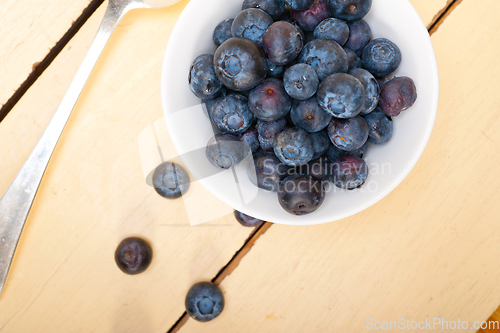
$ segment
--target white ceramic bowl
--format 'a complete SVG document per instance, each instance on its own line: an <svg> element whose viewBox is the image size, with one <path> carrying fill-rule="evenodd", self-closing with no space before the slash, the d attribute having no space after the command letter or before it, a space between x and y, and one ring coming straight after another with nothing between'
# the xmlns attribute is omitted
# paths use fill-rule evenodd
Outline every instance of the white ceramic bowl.
<svg viewBox="0 0 500 333"><path fill-rule="evenodd" d="M379 201L400 184L413 168L422 154L431 134L437 111L439 86L437 64L432 44L427 31L417 12L408 0L374 0L372 9L365 19L369 23L375 38L385 37L396 43L402 51L402 64L394 75L411 77L415 82L418 93L418 100L414 106L394 119L394 132L392 140L384 146L370 146L365 160L370 167L370 174L364 188L352 191L340 190L332 186L322 206L316 212L303 216L293 216L283 210L279 205L276 194L258 189L247 180L245 162L234 170L220 172L208 162L204 156L206 143L214 134L209 121L204 114L199 100L190 91L187 80L189 68L194 58L203 53L214 53L215 49L212 39L212 33L217 24L226 18L233 18L241 9L242 0L191 0L179 18L171 35L163 62L161 92L164 114L170 136L185 165L211 193L230 206L246 214L271 222L295 225L310 225L329 222L345 218L364 210Z"/></svg>

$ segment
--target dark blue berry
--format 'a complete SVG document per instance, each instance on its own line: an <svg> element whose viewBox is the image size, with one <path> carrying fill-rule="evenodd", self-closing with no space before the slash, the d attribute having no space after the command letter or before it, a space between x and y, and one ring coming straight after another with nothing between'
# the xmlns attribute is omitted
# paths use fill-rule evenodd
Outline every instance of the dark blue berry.
<svg viewBox="0 0 500 333"><path fill-rule="evenodd" d="M333 174L331 180L334 184L336 186L340 188L351 190L358 188L365 184L369 171L368 166L364 160L358 157L350 155L345 155L337 159L333 164Z"/></svg>
<svg viewBox="0 0 500 333"><path fill-rule="evenodd" d="M328 39L333 40L342 46L345 44L349 37L349 28L346 22L342 20L334 18L328 18L319 23L314 30L314 37L317 39Z"/></svg>
<svg viewBox="0 0 500 333"><path fill-rule="evenodd" d="M355 52L359 56L361 56L365 47L370 41L372 37L371 27L363 20L359 20L352 22L348 23L350 31L349 38L345 45L345 47L349 48Z"/></svg>
<svg viewBox="0 0 500 333"><path fill-rule="evenodd" d="M362 66L362 62L361 60L355 52L350 49L346 47L343 47L344 51L346 52L349 69L349 71L350 71L355 68L361 68Z"/></svg>
<svg viewBox="0 0 500 333"><path fill-rule="evenodd" d="M278 66L273 63L269 60L267 60L268 69L268 73L267 75L268 77L279 78L283 75L284 67L282 66Z"/></svg>
<svg viewBox="0 0 500 333"><path fill-rule="evenodd" d="M402 58L401 52L397 45L385 38L380 38L374 40L367 44L363 51L362 57L363 67L376 77L383 77L388 75L395 71L400 65Z"/></svg>
<svg viewBox="0 0 500 333"><path fill-rule="evenodd" d="M301 11L306 9L309 7L313 4L314 0L284 0L286 6L292 10Z"/></svg>
<svg viewBox="0 0 500 333"><path fill-rule="evenodd" d="M186 295L185 304L186 311L190 317L201 322L206 322L214 319L223 311L224 305L224 297L222 292L218 286L211 282L199 282L192 286Z"/></svg>
<svg viewBox="0 0 500 333"><path fill-rule="evenodd" d="M319 180L307 175L293 175L288 177L280 183L278 191L278 200L283 209L289 213L295 215L305 215L315 211L323 204L325 196L321 180Z"/></svg>
<svg viewBox="0 0 500 333"><path fill-rule="evenodd" d="M249 146L239 141L238 137L228 134L216 134L208 143L206 149L206 155L208 160L215 166L222 169L229 169L234 167L246 157L250 151Z"/></svg>
<svg viewBox="0 0 500 333"><path fill-rule="evenodd" d="M335 17L343 20L350 21L359 20L366 16L370 10L372 5L372 0L328 0L328 3L331 14Z"/></svg>
<svg viewBox="0 0 500 333"><path fill-rule="evenodd" d="M307 165L307 174L317 179L327 181L330 179L333 171L333 167L331 163L328 158L324 157L320 157L311 161Z"/></svg>
<svg viewBox="0 0 500 333"><path fill-rule="evenodd" d="M333 145L330 145L324 155L326 157L332 162L335 162L337 159L346 154L347 153L343 150L339 149Z"/></svg>
<svg viewBox="0 0 500 333"><path fill-rule="evenodd" d="M199 56L194 60L189 72L188 82L191 90L199 99L210 99L216 97L220 92L222 88L222 84L219 80L216 74L213 63L214 55L204 54Z"/></svg>
<svg viewBox="0 0 500 333"><path fill-rule="evenodd" d="M315 94L319 84L319 79L316 72L310 65L304 64L296 64L286 70L283 79L284 83L284 87L289 96L297 100L305 100L311 98Z"/></svg>
<svg viewBox="0 0 500 333"><path fill-rule="evenodd" d="M365 93L365 99L364 106L360 113L362 115L366 115L373 111L376 107L379 101L380 92L380 88L376 80L371 73L366 70L359 68L350 70L349 74L357 78L363 85Z"/></svg>
<svg viewBox="0 0 500 333"><path fill-rule="evenodd" d="M304 31L313 31L318 24L322 21L330 16L329 8L325 0L315 0L313 4L306 9L302 11L292 11L291 16Z"/></svg>
<svg viewBox="0 0 500 333"><path fill-rule="evenodd" d="M362 147L356 150L348 152L349 155L352 155L360 158L364 158L366 155L369 144L369 141L367 141Z"/></svg>
<svg viewBox="0 0 500 333"><path fill-rule="evenodd" d="M175 199L180 197L189 190L190 180L188 173L179 165L168 162L164 162L156 168L153 174L153 185L157 193L166 198L171 199Z"/></svg>
<svg viewBox="0 0 500 333"><path fill-rule="evenodd" d="M331 75L321 82L317 92L317 96L319 104L323 109L335 117L342 118L350 118L359 114L363 109L365 97L364 87L358 79L350 75L341 73Z"/></svg>
<svg viewBox="0 0 500 333"><path fill-rule="evenodd" d="M227 40L233 37L231 30L232 24L234 20L232 19L227 19L218 24L214 31L213 36L213 40L215 44L217 47L219 46Z"/></svg>
<svg viewBox="0 0 500 333"><path fill-rule="evenodd" d="M255 126L250 126L246 131L242 133L239 137L240 142L242 142L246 144L250 147L252 153L254 153L258 151L260 147L260 145L258 139L258 134L257 130Z"/></svg>
<svg viewBox="0 0 500 333"><path fill-rule="evenodd" d="M278 134L275 141L274 150L275 155L285 164L291 166L296 166L307 163L311 160L314 154L314 145L311 136L304 130L300 128L288 128Z"/></svg>
<svg viewBox="0 0 500 333"><path fill-rule="evenodd" d="M326 112L319 106L317 98L314 96L309 99L304 101L295 101L290 114L292 122L296 125L304 129L309 132L317 132L322 130L328 126L332 117L329 113Z"/></svg>
<svg viewBox="0 0 500 333"><path fill-rule="evenodd" d="M316 39L305 45L298 58L298 62L307 64L313 67L317 73L320 80L324 80L328 76L335 73L346 73L348 69L347 57L345 52L339 44L332 40L322 39Z"/></svg>
<svg viewBox="0 0 500 333"><path fill-rule="evenodd" d="M380 96L379 104L384 113L392 117L398 116L401 112L406 110L413 106L417 98L417 91L413 80L407 77L398 77L389 81L385 84Z"/></svg>
<svg viewBox="0 0 500 333"><path fill-rule="evenodd" d="M254 118L253 114L250 110L247 98L241 95L236 94L232 94L218 99L211 108L210 118L215 126L223 133L235 134L237 135L242 133L249 128L253 122Z"/></svg>
<svg viewBox="0 0 500 333"><path fill-rule="evenodd" d="M250 8L242 11L236 16L232 25L231 31L234 37L240 37L249 39L255 42L260 46L262 46L262 38L268 27L274 22L270 15L264 11L260 9L254 8Z"/></svg>
<svg viewBox="0 0 500 333"><path fill-rule="evenodd" d="M275 121L271 121L267 122L267 121L258 120L257 123L256 128L258 132L258 138L260 145L263 150L270 150L274 149L275 140L278 134L283 131L286 125L286 119L282 118Z"/></svg>
<svg viewBox="0 0 500 333"><path fill-rule="evenodd" d="M148 242L138 237L131 237L123 240L118 246L115 252L115 262L122 272L131 275L142 273L148 268L152 260L152 248Z"/></svg>
<svg viewBox="0 0 500 333"><path fill-rule="evenodd" d="M285 65L296 59L304 45L302 33L293 24L283 21L279 21L272 24L267 30L263 37L263 45L266 53L270 61L277 65Z"/></svg>
<svg viewBox="0 0 500 333"><path fill-rule="evenodd" d="M259 8L263 10L269 14L274 20L278 20L282 16L285 11L285 5L283 0L245 0L242 5L242 9L255 8Z"/></svg>
<svg viewBox="0 0 500 333"><path fill-rule="evenodd" d="M369 129L369 135L368 139L370 143L378 145L384 144L388 142L392 138L393 130L393 126L392 119L385 114L381 109L377 107L377 109L368 115L364 117Z"/></svg>
<svg viewBox="0 0 500 333"><path fill-rule="evenodd" d="M248 168L248 176L251 181L260 188L270 191L277 191L279 183L287 176L289 167L284 164L277 158L273 152L267 152L263 151L257 154L254 158L255 174L253 174L253 169Z"/></svg>
<svg viewBox="0 0 500 333"><path fill-rule="evenodd" d="M331 144L327 131L323 130L325 131L314 132L316 133L311 133L310 135L313 141L314 150L314 154L312 158L313 160L318 158L324 154L325 154Z"/></svg>
<svg viewBox="0 0 500 333"><path fill-rule="evenodd" d="M226 41L220 46L217 49L214 56L215 71L220 81L228 88L237 91L243 91L251 89L263 81L267 73L267 61L257 44L246 38L233 37Z"/></svg>
<svg viewBox="0 0 500 333"><path fill-rule="evenodd" d="M250 109L258 119L266 121L273 121L282 118L290 111L292 104L292 100L285 91L282 81L274 78L269 78L260 84L251 91L249 97L249 105Z"/></svg>
<svg viewBox="0 0 500 333"><path fill-rule="evenodd" d="M367 142L369 131L368 126L365 120L359 116L347 119L343 119L333 118L328 128L328 134L333 145L340 149L348 152L356 150L362 147Z"/></svg>
<svg viewBox="0 0 500 333"><path fill-rule="evenodd" d="M261 220L242 213L236 210L234 210L234 214L236 219L242 226L249 227L258 227L264 223L265 222Z"/></svg>

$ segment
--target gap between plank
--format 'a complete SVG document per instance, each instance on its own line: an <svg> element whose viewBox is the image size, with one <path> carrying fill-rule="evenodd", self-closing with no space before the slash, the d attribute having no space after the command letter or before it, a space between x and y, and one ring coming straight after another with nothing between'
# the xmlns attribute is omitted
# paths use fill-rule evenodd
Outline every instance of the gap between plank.
<svg viewBox="0 0 500 333"><path fill-rule="evenodd" d="M444 21L451 13L463 0L448 0L447 4L442 10L438 12L428 27L428 31L430 35L437 31L437 30Z"/></svg>
<svg viewBox="0 0 500 333"><path fill-rule="evenodd" d="M35 82L48 67L80 29L87 21L96 10L100 7L104 0L92 0L88 6L83 10L81 15L74 21L68 30L49 52L42 61L34 63L32 67L32 71L26 79L0 109L0 123Z"/></svg>

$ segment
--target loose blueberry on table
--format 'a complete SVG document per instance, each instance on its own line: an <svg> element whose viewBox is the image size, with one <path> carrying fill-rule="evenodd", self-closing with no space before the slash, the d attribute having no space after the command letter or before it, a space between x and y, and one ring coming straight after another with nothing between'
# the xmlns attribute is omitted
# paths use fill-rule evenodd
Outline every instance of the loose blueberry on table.
<svg viewBox="0 0 500 333"><path fill-rule="evenodd" d="M224 305L224 297L222 292L218 286L211 282L199 282L192 286L188 292L185 299L185 308L189 316L198 321L205 322L215 319L223 311Z"/></svg>
<svg viewBox="0 0 500 333"><path fill-rule="evenodd" d="M161 195L163 198L174 199L181 197L189 189L190 183L190 179L188 173L179 165L167 161L158 166L153 173L153 185L157 193Z"/></svg>
<svg viewBox="0 0 500 333"><path fill-rule="evenodd" d="M152 260L152 249L148 242L143 239L136 237L130 237L123 240L118 246L115 252L115 262L122 272L131 275L135 275L144 272L149 266Z"/></svg>
<svg viewBox="0 0 500 333"><path fill-rule="evenodd" d="M261 220L242 213L236 210L234 210L234 214L236 218L236 219L242 226L249 227L258 227L260 226L265 222Z"/></svg>

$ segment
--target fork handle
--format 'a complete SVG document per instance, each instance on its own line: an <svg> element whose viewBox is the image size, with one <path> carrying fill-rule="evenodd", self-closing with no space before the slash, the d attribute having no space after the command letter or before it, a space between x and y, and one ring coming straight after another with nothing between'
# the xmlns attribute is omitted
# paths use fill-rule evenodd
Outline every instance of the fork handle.
<svg viewBox="0 0 500 333"><path fill-rule="evenodd" d="M122 17L131 9L145 7L140 3L125 4L123 0L110 0L98 32L65 95L40 139L24 164L0 200L0 293L4 286L19 238L46 168L60 136L87 80L110 36Z"/></svg>

